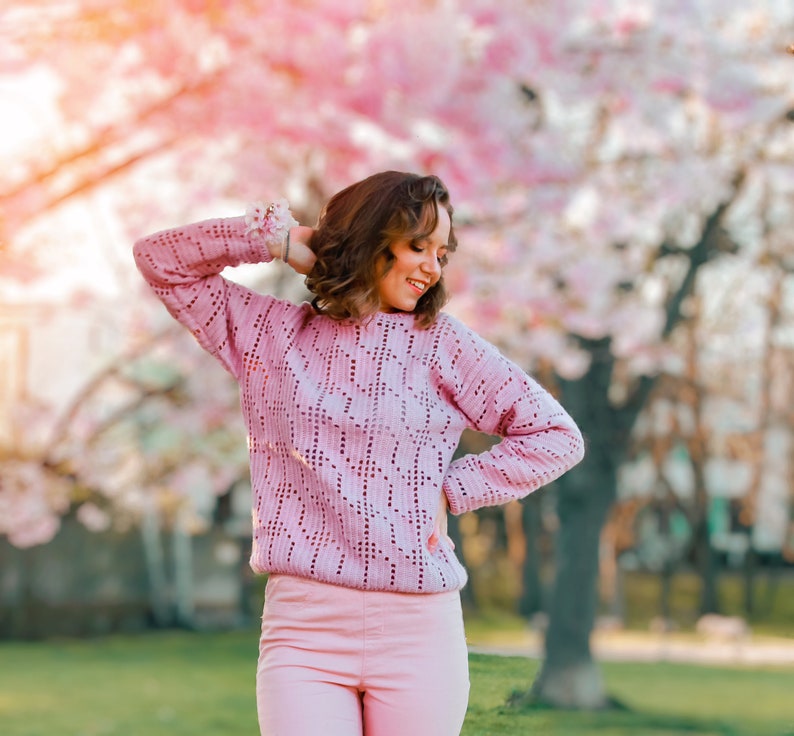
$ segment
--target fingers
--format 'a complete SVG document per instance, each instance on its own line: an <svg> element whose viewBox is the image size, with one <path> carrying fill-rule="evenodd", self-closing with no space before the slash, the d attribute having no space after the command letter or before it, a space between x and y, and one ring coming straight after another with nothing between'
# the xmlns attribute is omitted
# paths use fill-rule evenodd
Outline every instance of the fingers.
<svg viewBox="0 0 794 736"><path fill-rule="evenodd" d="M445 538L450 549L454 550L456 547L454 542L450 536L446 533L446 529L443 533L436 526L428 540L428 548L431 553L434 553L438 548L441 539Z"/></svg>
<svg viewBox="0 0 794 736"><path fill-rule="evenodd" d="M433 532L428 540L428 548L431 553L433 553L437 550L440 538L438 530L434 528Z"/></svg>
<svg viewBox="0 0 794 736"><path fill-rule="evenodd" d="M311 237L313 233L313 229L305 226L297 226L290 229L290 237L289 264L298 274L307 275L311 271L316 261L316 256L310 246Z"/></svg>
<svg viewBox="0 0 794 736"><path fill-rule="evenodd" d="M455 550L455 544L448 534L448 502L443 492L440 497L438 510L433 530L428 540L428 550L433 553L438 549L441 539L446 539L451 549Z"/></svg>
<svg viewBox="0 0 794 736"><path fill-rule="evenodd" d="M311 240L315 232L313 228L306 226L296 226L290 230L290 235L293 240L309 247L310 247Z"/></svg>

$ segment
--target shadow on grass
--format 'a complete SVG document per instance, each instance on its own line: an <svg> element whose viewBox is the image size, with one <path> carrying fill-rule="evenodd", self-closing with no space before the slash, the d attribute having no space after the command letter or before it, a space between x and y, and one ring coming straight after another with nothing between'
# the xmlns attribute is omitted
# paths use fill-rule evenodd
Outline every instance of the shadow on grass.
<svg viewBox="0 0 794 736"><path fill-rule="evenodd" d="M673 714L640 711L633 709L616 699L610 699L606 707L595 710L560 709L533 698L530 693L514 691L505 705L498 710L503 715L520 714L555 713L573 728L577 728L584 732L613 731L617 729L620 733L645 734L693 734L701 736L749 736L746 731L718 719L701 719Z"/></svg>

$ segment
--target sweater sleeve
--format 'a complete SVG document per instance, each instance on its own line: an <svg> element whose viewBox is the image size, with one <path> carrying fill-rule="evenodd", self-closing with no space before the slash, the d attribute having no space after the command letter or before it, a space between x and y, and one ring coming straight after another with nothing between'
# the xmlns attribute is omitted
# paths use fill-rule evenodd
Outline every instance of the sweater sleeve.
<svg viewBox="0 0 794 736"><path fill-rule="evenodd" d="M459 514L487 506L497 505L523 497L556 479L582 460L584 453L584 442L580 430L562 406L541 385L483 340L476 356L477 369L459 389L455 402L466 415L473 429L503 438L488 452L464 456L450 464L443 485L452 513Z"/></svg>
<svg viewBox="0 0 794 736"><path fill-rule="evenodd" d="M213 219L155 233L136 241L133 250L136 265L144 278L174 318L188 328L203 347L217 358L233 375L237 375L238 360L234 349L230 313L232 301L236 299L243 305L249 298L251 291L220 276L224 268L246 263L270 262L272 258L262 238L246 235L245 217Z"/></svg>

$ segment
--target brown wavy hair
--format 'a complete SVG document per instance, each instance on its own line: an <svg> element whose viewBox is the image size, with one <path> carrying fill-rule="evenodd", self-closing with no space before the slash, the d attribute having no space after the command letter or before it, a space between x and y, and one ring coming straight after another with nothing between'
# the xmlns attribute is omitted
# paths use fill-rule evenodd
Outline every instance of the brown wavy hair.
<svg viewBox="0 0 794 736"><path fill-rule="evenodd" d="M383 273L377 267L384 257L387 273L394 260L390 245L404 238L416 243L430 236L437 226L439 206L444 207L452 220L453 211L448 190L438 177L391 171L386 171L371 176L340 191L329 200L321 212L310 246L318 258L306 280L306 286L315 295L312 303L317 311L339 320L351 318L362 320L375 314L380 308L378 282ZM441 279L420 298L414 310L419 327L430 327L448 298L441 272ZM450 228L448 251L454 251L457 245L454 229Z"/></svg>

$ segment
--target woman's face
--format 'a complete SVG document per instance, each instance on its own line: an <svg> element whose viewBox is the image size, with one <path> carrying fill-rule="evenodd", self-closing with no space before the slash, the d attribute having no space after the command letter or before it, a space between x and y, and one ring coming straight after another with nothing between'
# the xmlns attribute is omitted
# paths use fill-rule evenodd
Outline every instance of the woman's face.
<svg viewBox="0 0 794 736"><path fill-rule="evenodd" d="M443 264L446 259L448 243L451 226L449 214L443 206L438 206L438 225L427 239L415 242L408 239L396 241L391 247L394 258L389 269L382 275L378 284L378 291L380 299L380 310L384 312L413 311L418 301L424 293L439 281ZM380 268L386 268L385 259Z"/></svg>

